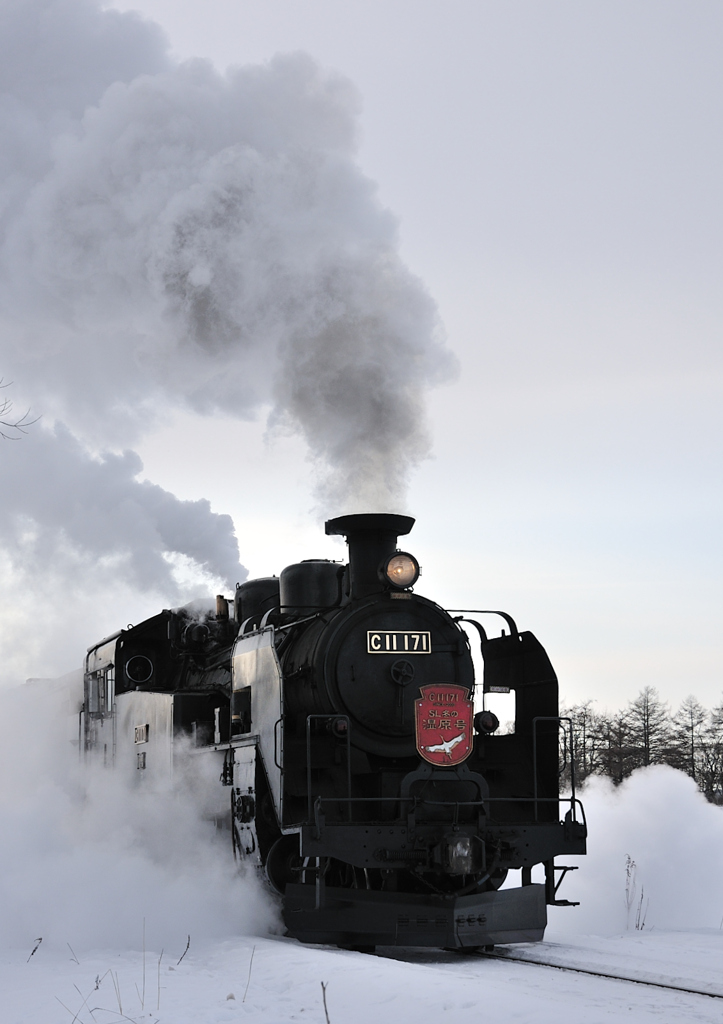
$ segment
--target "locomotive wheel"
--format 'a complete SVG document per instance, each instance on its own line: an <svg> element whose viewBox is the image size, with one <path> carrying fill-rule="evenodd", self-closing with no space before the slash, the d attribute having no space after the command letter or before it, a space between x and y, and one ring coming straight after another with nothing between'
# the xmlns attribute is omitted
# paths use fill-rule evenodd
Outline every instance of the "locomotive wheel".
<svg viewBox="0 0 723 1024"><path fill-rule="evenodd" d="M283 895L288 884L299 880L302 869L302 861L299 850L299 834L290 834L279 837L273 844L270 849L266 860L265 869L268 880L274 889L279 893Z"/></svg>

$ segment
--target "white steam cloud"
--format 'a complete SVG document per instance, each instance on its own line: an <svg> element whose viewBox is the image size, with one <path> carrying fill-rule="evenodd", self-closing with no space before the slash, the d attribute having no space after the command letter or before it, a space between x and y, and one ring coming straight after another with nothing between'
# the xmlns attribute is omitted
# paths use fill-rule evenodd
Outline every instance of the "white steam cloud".
<svg viewBox="0 0 723 1024"><path fill-rule="evenodd" d="M13 684L27 675L52 675L79 663L88 645L133 619L137 621L166 607L233 587L248 574L239 561L238 545L231 517L214 513L207 500L183 501L159 486L138 478L143 464L133 450L95 456L59 422L52 431L37 424L21 442L3 442L2 455L3 499L0 509L0 566L5 584L0 650L0 684Z"/></svg>
<svg viewBox="0 0 723 1024"><path fill-rule="evenodd" d="M720 928L723 921L723 883L720 870L720 851L723 846L723 809L707 802L690 777L668 766L654 766L637 770L617 788L604 778L590 778L581 793L589 825L588 856L576 860L580 869L567 878L560 892L560 897L580 901L581 906L550 911L550 937L572 933L609 935L637 929L679 929ZM629 880L627 872L628 857L635 865Z"/></svg>
<svg viewBox="0 0 723 1024"><path fill-rule="evenodd" d="M3 452L4 499L0 508L0 535L12 546L14 566L34 578L41 578L47 565L63 572L67 592L73 592L73 579L82 565L97 576L142 590L157 589L169 595L182 597L167 555L173 553L188 555L202 571L231 588L246 572L238 562L238 548L230 516L212 513L207 500L181 501L157 485L136 479L143 467L138 455L131 451L94 458L64 426L58 425L53 432L39 430L24 444L11 444ZM33 477L28 476L28 457L32 465Z"/></svg>
<svg viewBox="0 0 723 1024"><path fill-rule="evenodd" d="M38 584L31 570L42 566L44 592L56 595L64 585L99 595L114 567L116 585L179 603L178 566L204 590L244 579L232 522L201 502L185 503L137 479L142 468L131 447L177 408L249 418L265 410L271 430L298 432L307 442L325 512L403 510L408 472L429 452L423 405L426 390L454 371L430 297L399 259L395 223L354 161L359 99L350 84L299 53L220 73L208 61L174 62L160 28L135 14L102 9L96 0L7 0L0 13L0 377L12 381L15 408L30 407L44 418L23 441L1 447L12 497L0 516L0 559L18 594ZM60 665L45 658L27 674L56 674ZM21 616L19 599L12 612L28 637L35 623ZM101 630L118 626L107 616Z"/></svg>
<svg viewBox="0 0 723 1024"><path fill-rule="evenodd" d="M0 941L6 946L31 949L38 936L48 946L67 950L66 942L76 951L102 948L139 949L145 921L147 947L183 950L189 933L195 948L205 941L277 928L276 911L252 874L238 874L229 844L214 838L213 826L204 817L204 783L216 783L218 771L196 777L196 801L187 790L181 797L169 785L148 793L126 785L111 771L87 776L78 760L77 733L82 680L67 678L55 681L43 681L0 693L0 768L4 782L0 795L3 828L0 837Z"/></svg>
<svg viewBox="0 0 723 1024"><path fill-rule="evenodd" d="M406 474L428 449L423 410L424 392L451 371L451 358L441 343L435 308L425 290L399 260L395 221L378 203L374 187L353 161L358 98L346 79L322 72L310 57L298 54L220 74L208 61L170 64L155 27L82 1L19 3L7 31L23 37L25 47L41 46L34 27L52 12L56 29L70 34L81 14L97 27L72 47L72 81L57 93L60 110L47 110L53 82L71 73L63 46L56 44L47 64L35 59L19 91L8 74L15 142L6 153L5 241L2 250L3 349L13 378L33 382L35 402L79 431L112 446L146 428L169 402L246 417L270 403L272 422L301 432L326 475L321 489L334 509L403 505ZM30 142L17 129L18 109L36 126ZM104 45L112 50L106 82L98 79ZM124 32L108 32L107 17Z"/></svg>

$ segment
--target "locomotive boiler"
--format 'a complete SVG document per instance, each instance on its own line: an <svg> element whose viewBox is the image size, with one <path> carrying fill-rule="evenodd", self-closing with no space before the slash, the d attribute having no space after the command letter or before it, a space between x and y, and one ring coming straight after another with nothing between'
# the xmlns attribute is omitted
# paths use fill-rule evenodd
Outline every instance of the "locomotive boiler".
<svg viewBox="0 0 723 1024"><path fill-rule="evenodd" d="M380 945L468 948L542 939L548 905L570 905L556 896L568 867L555 864L555 857L585 853L584 813L574 791L563 800L559 795L560 749L571 751L570 724L559 716L557 679L547 654L531 632L521 632L505 612L449 612L414 590L421 570L415 556L397 547L415 520L391 513L341 516L326 523L326 533L347 538L349 563L312 559L289 566L278 577L250 580L237 587L233 602L218 597L214 613L191 607L162 612L89 648L85 666L84 747L89 764L112 763L145 784L154 776L173 774L179 758L214 760L235 855L260 869L281 897L287 932L302 941L368 949ZM505 732L487 702L503 692L514 699L514 722ZM479 641L484 671L477 682L469 635ZM503 624L500 636L487 635L492 614Z"/></svg>

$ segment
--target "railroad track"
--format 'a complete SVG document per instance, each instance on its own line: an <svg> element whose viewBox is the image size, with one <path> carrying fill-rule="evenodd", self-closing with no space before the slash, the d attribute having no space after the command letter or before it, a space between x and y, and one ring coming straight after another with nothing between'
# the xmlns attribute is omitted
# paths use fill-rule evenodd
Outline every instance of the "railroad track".
<svg viewBox="0 0 723 1024"><path fill-rule="evenodd" d="M475 955L485 959L490 959L527 964L603 978L611 980L620 981L688 994L703 996L715 999L723 999L723 992L718 992L694 988L670 982L655 981L626 974L615 974L602 970L558 963L519 956L513 953L501 952L487 952L480 950Z"/></svg>

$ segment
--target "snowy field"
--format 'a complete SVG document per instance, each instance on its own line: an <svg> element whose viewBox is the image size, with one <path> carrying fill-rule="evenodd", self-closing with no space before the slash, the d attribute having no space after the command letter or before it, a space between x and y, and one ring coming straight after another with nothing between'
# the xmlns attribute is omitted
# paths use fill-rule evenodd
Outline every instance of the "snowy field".
<svg viewBox="0 0 723 1024"><path fill-rule="evenodd" d="M447 1013L485 1022L590 1023L618 1020L670 1022L723 1020L723 1001L529 965L430 951L385 949L372 956L323 947L305 947L283 936L276 905L255 879L238 873L226 844L213 836L194 802L171 791L128 791L112 776L87 778L79 766L66 683L45 683L0 693L0 814L0 1024L109 1024L120 1021L208 1024L237 1020L326 1022L322 986L324 982L329 1024L432 1023ZM723 993L723 883L719 864L723 845L723 809L708 804L688 777L666 766L638 771L617 790L598 779L582 792L589 825L589 853L563 884L562 897L582 902L580 907L552 909L545 945L516 947L526 957Z"/></svg>
<svg viewBox="0 0 723 1024"><path fill-rule="evenodd" d="M325 982L327 1010L330 1024L384 1024L425 1024L447 1016L499 1024L517 1021L544 1024L592 1024L617 1020L670 1022L677 1021L719 1022L723 1017L723 1001L557 971L548 968L463 957L436 951L386 950L372 956L322 947L305 947L288 939L249 937L215 943L196 953L190 950L179 965L177 949L159 961L159 951L146 951L145 962L140 950L92 952L71 960L69 951L39 949L28 963L26 951L4 951L0 973L3 1024L50 1024L73 1021L106 1024L124 1020L180 1024L226 1024L233 1021L256 1021L268 1024L297 1021L326 1023L321 982ZM575 940L574 944L514 948L519 951L615 973L633 972L645 978L716 990L722 993L723 931L667 932Z"/></svg>

